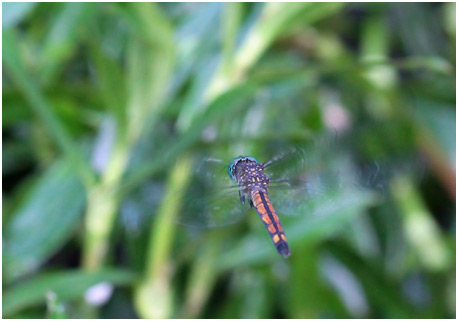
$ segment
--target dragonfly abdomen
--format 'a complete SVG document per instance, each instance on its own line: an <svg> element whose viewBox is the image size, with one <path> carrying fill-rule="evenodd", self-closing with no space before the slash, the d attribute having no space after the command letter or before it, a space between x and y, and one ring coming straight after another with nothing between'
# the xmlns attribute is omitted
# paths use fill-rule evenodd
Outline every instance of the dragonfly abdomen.
<svg viewBox="0 0 458 321"><path fill-rule="evenodd" d="M283 231L282 225L270 201L266 191L262 190L253 190L251 194L253 204L261 219L266 227L273 242L277 250L283 257L287 257L291 254L287 240Z"/></svg>

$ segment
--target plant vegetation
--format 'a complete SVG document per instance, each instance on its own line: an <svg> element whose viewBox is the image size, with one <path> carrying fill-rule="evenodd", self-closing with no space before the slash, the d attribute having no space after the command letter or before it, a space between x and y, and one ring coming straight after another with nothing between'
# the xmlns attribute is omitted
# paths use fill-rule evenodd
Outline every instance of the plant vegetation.
<svg viewBox="0 0 458 321"><path fill-rule="evenodd" d="M456 306L455 163L455 54L455 3L364 3L3 3L3 308L4 318L72 317L145 318L454 318ZM307 159L322 159L322 166L332 163L359 185L357 189L342 185L339 193L326 195L325 202L351 205L297 218L282 218L293 254L286 260L277 254L255 212L237 225L205 229L192 229L175 223L195 182L191 174L204 157L220 157L228 162L242 153L264 161L293 146L307 146Z"/></svg>

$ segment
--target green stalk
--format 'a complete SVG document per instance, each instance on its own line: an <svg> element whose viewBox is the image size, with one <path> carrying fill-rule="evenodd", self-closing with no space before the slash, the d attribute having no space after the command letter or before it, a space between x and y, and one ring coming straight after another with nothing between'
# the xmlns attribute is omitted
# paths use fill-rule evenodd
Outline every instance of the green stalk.
<svg viewBox="0 0 458 321"><path fill-rule="evenodd" d="M183 318L195 318L199 316L208 298L215 283L218 271L217 270L217 256L219 252L221 243L225 235L220 232L222 231L215 231L209 234L205 239L206 243L202 245L202 247L192 267L189 277L189 282L187 287L185 296L184 313Z"/></svg>
<svg viewBox="0 0 458 321"><path fill-rule="evenodd" d="M385 118L389 116L394 112L392 99L394 90L398 85L398 80L395 68L391 65L381 63L389 60L390 40L388 28L385 21L381 18L377 18L369 17L363 29L361 60L366 66L363 76L373 89L367 97L367 105L371 112L378 118Z"/></svg>
<svg viewBox="0 0 458 321"><path fill-rule="evenodd" d="M128 150L125 145L121 145L118 149L115 150L108 167L104 173L100 183L89 190L88 201L88 205L86 217L86 235L83 253L83 266L89 270L97 270L103 265L109 246L109 237L113 226L118 203L115 192L119 185L123 173L127 164Z"/></svg>
<svg viewBox="0 0 458 321"><path fill-rule="evenodd" d="M138 312L142 318L171 318L173 310L173 295L171 284L173 269L171 254L171 250L177 226L173 219L180 214L182 198L190 179L191 168L192 162L190 156L186 155L179 159L176 165L171 172L168 182L167 192L159 209L158 214L151 229L146 264L146 274L136 291L135 296L135 302Z"/></svg>
<svg viewBox="0 0 458 321"><path fill-rule="evenodd" d="M448 250L447 245L441 234L440 229L431 217L431 214L423 203L421 197L415 189L411 181L406 177L398 177L393 182L391 191L403 216L406 232L407 239L412 249L416 255L420 263L428 269L434 271L440 271L449 268L451 256Z"/></svg>
<svg viewBox="0 0 458 321"><path fill-rule="evenodd" d="M89 190L88 205L86 216L86 234L84 242L83 265L87 270L96 270L101 268L104 263L109 247L109 239L113 226L117 209L119 204L118 193L121 180L127 165L132 146L138 141L146 125L153 126L157 120L164 101L164 96L174 65L174 55L173 32L167 20L155 4L147 3L134 3L126 6L125 10L120 11L135 32L138 38L133 37L127 54L126 109L127 121L118 118L118 129L115 148L110 158L110 162L103 174L100 183ZM103 62L99 61L100 79L104 82L104 86L110 91L116 90L116 84L111 84L113 74L107 71ZM101 55L94 55L99 59L104 59ZM115 117L118 111L114 111Z"/></svg>

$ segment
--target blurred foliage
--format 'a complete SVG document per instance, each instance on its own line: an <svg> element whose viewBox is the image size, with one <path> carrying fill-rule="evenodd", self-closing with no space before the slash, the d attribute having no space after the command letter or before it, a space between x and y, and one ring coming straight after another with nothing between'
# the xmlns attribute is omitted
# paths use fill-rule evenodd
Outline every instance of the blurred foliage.
<svg viewBox="0 0 458 321"><path fill-rule="evenodd" d="M456 313L455 238L455 102L455 60L456 30L455 3L380 3L376 4L296 3L3 3L3 289L3 316L14 318L68 317L145 318L454 318ZM342 169L359 168L361 186L371 188L373 196L349 187L326 198L352 203L348 208L329 208L327 213L283 220L293 253L287 261L276 253L256 215L232 227L190 231L172 221L181 211L192 168L201 157L217 155L229 161L241 153L265 160L292 146L316 146L307 154L312 158L321 150L342 151L324 159ZM364 171L364 164L377 164L378 171Z"/></svg>

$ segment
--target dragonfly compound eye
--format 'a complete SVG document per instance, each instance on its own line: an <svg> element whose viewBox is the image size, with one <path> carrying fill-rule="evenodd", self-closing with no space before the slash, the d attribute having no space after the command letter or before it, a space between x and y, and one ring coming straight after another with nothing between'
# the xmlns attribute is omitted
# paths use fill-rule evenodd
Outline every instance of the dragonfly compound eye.
<svg viewBox="0 0 458 321"><path fill-rule="evenodd" d="M230 164L229 163L228 170L228 174L231 179L235 181L235 174L234 172L236 164L242 159L244 158L243 156L239 156L239 157L234 158Z"/></svg>

